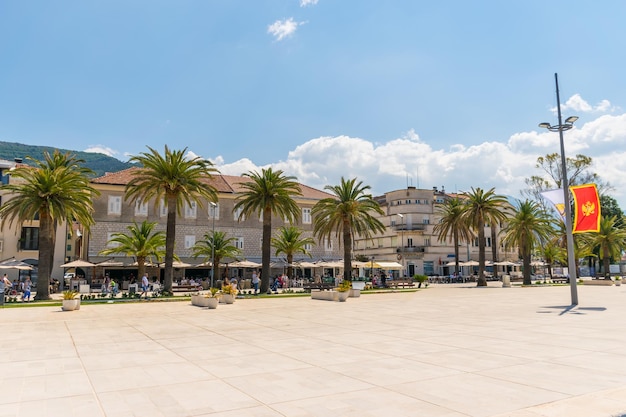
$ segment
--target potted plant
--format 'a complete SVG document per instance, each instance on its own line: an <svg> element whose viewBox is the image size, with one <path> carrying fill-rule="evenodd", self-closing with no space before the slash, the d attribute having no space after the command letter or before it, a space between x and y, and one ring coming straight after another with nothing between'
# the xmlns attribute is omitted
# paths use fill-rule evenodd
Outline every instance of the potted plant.
<svg viewBox="0 0 626 417"><path fill-rule="evenodd" d="M221 294L218 288L213 287L209 289L210 293L205 296L207 303L207 307L210 309L216 309L218 305Z"/></svg>
<svg viewBox="0 0 626 417"><path fill-rule="evenodd" d="M615 276L615 285L617 286L621 286L621 277L617 276L616 278Z"/></svg>
<svg viewBox="0 0 626 417"><path fill-rule="evenodd" d="M338 296L338 301L343 302L345 302L349 296L352 285L351 281L345 280L343 280L339 285L337 288Z"/></svg>
<svg viewBox="0 0 626 417"><path fill-rule="evenodd" d="M237 290L233 285L227 284L222 286L222 294L219 300L219 302L227 304L233 304L238 291Z"/></svg>
<svg viewBox="0 0 626 417"><path fill-rule="evenodd" d="M207 298L202 294L198 293L192 294L191 297L191 304L195 306L204 307L208 307L208 305Z"/></svg>
<svg viewBox="0 0 626 417"><path fill-rule="evenodd" d="M413 276L413 280L418 282L418 288L421 288L422 284L428 280L428 278L426 275L416 274Z"/></svg>
<svg viewBox="0 0 626 417"><path fill-rule="evenodd" d="M63 292L62 310L67 311L80 310L80 299L75 297L78 295L78 291L68 290Z"/></svg>

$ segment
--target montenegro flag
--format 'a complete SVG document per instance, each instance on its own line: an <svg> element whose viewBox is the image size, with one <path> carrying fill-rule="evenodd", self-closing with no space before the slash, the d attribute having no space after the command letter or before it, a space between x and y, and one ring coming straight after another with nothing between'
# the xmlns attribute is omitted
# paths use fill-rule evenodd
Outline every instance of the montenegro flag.
<svg viewBox="0 0 626 417"><path fill-rule="evenodd" d="M599 232L601 211L599 197L595 184L587 184L583 185L570 187L574 198L574 203L575 211L573 227L573 233L595 232Z"/></svg>

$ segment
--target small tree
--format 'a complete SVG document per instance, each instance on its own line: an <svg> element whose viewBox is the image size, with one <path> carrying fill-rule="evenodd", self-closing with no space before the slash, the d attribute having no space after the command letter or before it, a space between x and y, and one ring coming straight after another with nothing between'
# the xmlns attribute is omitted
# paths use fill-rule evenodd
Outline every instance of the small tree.
<svg viewBox="0 0 626 417"><path fill-rule="evenodd" d="M235 258L241 254L241 250L235 246L236 238L233 237L227 238L225 232L219 231L213 231L215 232L206 233L202 240L197 241L192 248L192 255L194 258L201 257L206 261L211 260L212 263L217 276L220 277L220 261L225 258Z"/></svg>
<svg viewBox="0 0 626 417"><path fill-rule="evenodd" d="M275 255L277 256L281 253L286 254L288 266L287 275L290 278L294 278L293 273L293 260L294 254L299 253L311 257L310 253L305 246L314 244L314 240L309 237L304 239L302 236L303 231L295 226L291 226L287 227L283 226L279 230L278 236L271 239L271 243L275 250Z"/></svg>

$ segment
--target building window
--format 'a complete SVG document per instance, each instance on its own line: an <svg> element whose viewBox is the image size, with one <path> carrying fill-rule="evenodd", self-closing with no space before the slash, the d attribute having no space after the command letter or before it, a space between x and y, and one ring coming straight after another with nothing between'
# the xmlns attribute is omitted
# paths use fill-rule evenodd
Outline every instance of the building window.
<svg viewBox="0 0 626 417"><path fill-rule="evenodd" d="M423 224L430 224L430 222L428 217L424 217L423 220Z"/></svg>
<svg viewBox="0 0 626 417"><path fill-rule="evenodd" d="M186 202L184 208L185 206L184 217L186 218L190 218L195 219L197 216L197 204L194 200L189 203Z"/></svg>
<svg viewBox="0 0 626 417"><path fill-rule="evenodd" d="M235 245L238 249L243 250L244 248L244 238L242 237L236 237Z"/></svg>
<svg viewBox="0 0 626 417"><path fill-rule="evenodd" d="M302 223L305 224L311 224L312 222L311 213L311 209L309 208L303 208L302 211Z"/></svg>
<svg viewBox="0 0 626 417"><path fill-rule="evenodd" d="M491 247L491 237L486 237L486 247Z"/></svg>
<svg viewBox="0 0 626 417"><path fill-rule="evenodd" d="M148 212L148 205L146 202L142 202L138 200L137 200L135 204L135 215L138 216L147 216Z"/></svg>
<svg viewBox="0 0 626 417"><path fill-rule="evenodd" d="M245 220L245 217L242 215L243 209L240 205L236 210L233 211L233 220L238 222L241 216L241 221Z"/></svg>
<svg viewBox="0 0 626 417"><path fill-rule="evenodd" d="M209 219L214 219L219 220L219 214L220 208L219 203L215 203L217 204L214 206L210 204L209 203L208 211L208 215Z"/></svg>
<svg viewBox="0 0 626 417"><path fill-rule="evenodd" d="M326 239L324 243L324 247L326 252L331 252L333 249L333 243L330 239Z"/></svg>
<svg viewBox="0 0 626 417"><path fill-rule="evenodd" d="M431 242L430 238L429 237L425 237L427 238L424 238L424 246L430 246Z"/></svg>
<svg viewBox="0 0 626 417"><path fill-rule="evenodd" d="M108 232L107 235L107 241L106 245L108 248L112 248L120 246L120 243L112 240L114 238L114 234L117 232Z"/></svg>
<svg viewBox="0 0 626 417"><path fill-rule="evenodd" d="M196 239L195 235L185 235L184 240L184 248L186 249L190 249L195 245Z"/></svg>
<svg viewBox="0 0 626 417"><path fill-rule="evenodd" d="M35 227L22 227L21 235L20 240L20 250L38 250L39 228Z"/></svg>
<svg viewBox="0 0 626 417"><path fill-rule="evenodd" d="M434 275L434 261L424 261L424 274L427 275Z"/></svg>
<svg viewBox="0 0 626 417"><path fill-rule="evenodd" d="M312 244L310 243L308 243L304 245L304 247L305 251L310 252L312 249Z"/></svg>
<svg viewBox="0 0 626 417"><path fill-rule="evenodd" d="M159 213L160 217L166 217L168 214L168 209L165 199L161 199L160 204L160 208Z"/></svg>
<svg viewBox="0 0 626 417"><path fill-rule="evenodd" d="M121 209L122 197L120 196L109 196L108 199L108 214L119 215L121 214Z"/></svg>

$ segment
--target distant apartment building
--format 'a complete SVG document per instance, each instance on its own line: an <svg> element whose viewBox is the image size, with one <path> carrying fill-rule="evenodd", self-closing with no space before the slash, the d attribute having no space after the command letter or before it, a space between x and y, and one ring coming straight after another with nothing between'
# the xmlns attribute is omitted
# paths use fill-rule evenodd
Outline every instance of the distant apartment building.
<svg viewBox="0 0 626 417"><path fill-rule="evenodd" d="M434 227L440 220L436 208L454 196L436 188L428 189L418 189L412 186L405 189L391 191L375 198L385 213L379 220L387 227L384 234L374 236L370 239L355 237L354 254L378 261L399 263L403 266L397 273L401 276L411 276L415 274L436 275L447 275L454 271L454 267L447 264L455 261L455 254L452 238L441 241L434 232ZM486 246L486 260L492 260L492 244L498 245L498 260L517 260L517 248L505 248L497 242L492 242L491 226L487 224L485 228ZM477 239L470 242L459 242L459 261L477 260L479 251ZM496 233L502 228L498 225Z"/></svg>

